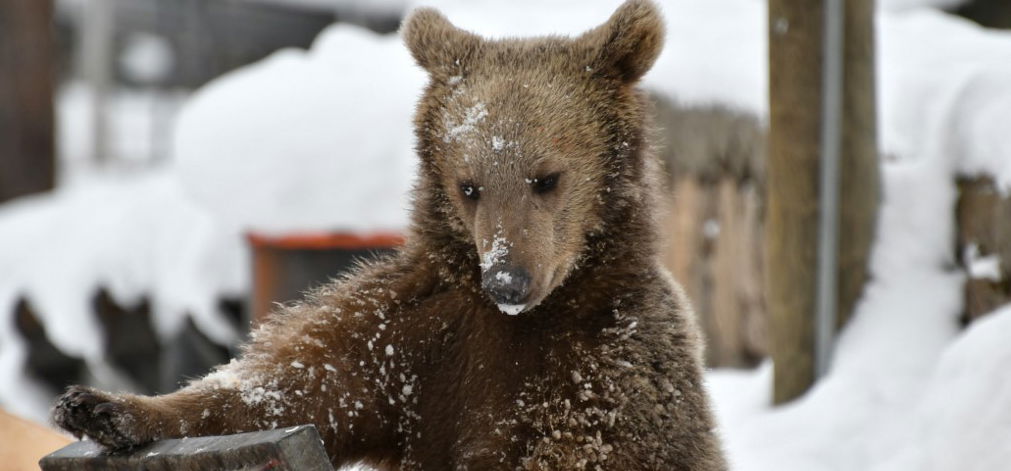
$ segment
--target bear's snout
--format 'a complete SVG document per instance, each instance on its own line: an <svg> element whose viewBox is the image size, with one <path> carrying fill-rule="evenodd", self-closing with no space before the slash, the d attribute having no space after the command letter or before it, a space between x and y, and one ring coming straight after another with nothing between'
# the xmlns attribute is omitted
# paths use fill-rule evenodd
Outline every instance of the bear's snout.
<svg viewBox="0 0 1011 471"><path fill-rule="evenodd" d="M504 265L496 265L485 271L482 277L482 287L501 308L503 305L520 307L515 313L522 311L522 307L527 301L530 294L531 277L528 271L521 267L515 267ZM504 309L507 313L515 314Z"/></svg>

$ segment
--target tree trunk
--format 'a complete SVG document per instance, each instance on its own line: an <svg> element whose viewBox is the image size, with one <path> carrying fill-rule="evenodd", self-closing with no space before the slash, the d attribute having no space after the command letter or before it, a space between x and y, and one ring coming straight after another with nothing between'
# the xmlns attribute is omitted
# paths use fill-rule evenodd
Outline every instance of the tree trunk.
<svg viewBox="0 0 1011 471"><path fill-rule="evenodd" d="M765 264L767 301L772 331L771 351L774 362L774 402L782 403L802 395L814 382L815 321L819 202L819 156L821 137L822 72L824 3L793 0L769 0L769 66L770 132L769 136ZM873 0L852 0L845 3L844 91L842 117L840 227L838 254L837 305L837 324L841 326L850 315L867 279L867 264L879 197L873 58Z"/></svg>
<svg viewBox="0 0 1011 471"><path fill-rule="evenodd" d="M54 120L53 105L54 71L54 43L52 29L52 0L2 0L0 4L0 202L24 195L51 189L54 183Z"/></svg>

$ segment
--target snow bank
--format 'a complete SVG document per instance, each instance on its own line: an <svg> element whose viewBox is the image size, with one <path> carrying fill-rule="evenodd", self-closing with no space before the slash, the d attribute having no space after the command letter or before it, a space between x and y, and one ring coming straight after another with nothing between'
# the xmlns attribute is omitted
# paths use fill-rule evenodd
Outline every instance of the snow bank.
<svg viewBox="0 0 1011 471"><path fill-rule="evenodd" d="M1006 136L1011 117L1011 41L1011 32L989 30L969 21L936 11L922 10L882 16L879 22L881 37L878 68L880 72L881 145L886 152L905 158L918 158L933 150L943 152L958 172L964 175L988 174L994 177L1003 191L1011 190L1011 141Z"/></svg>
<svg viewBox="0 0 1011 471"><path fill-rule="evenodd" d="M407 225L408 192L414 175L413 137L411 127L414 106L425 78L396 36L380 36L352 26L334 26L322 33L309 52L284 50L263 61L220 78L199 91L180 113L175 140L175 155L186 190L230 224L262 232L404 229Z"/></svg>
<svg viewBox="0 0 1011 471"><path fill-rule="evenodd" d="M866 470L879 471L902 470L939 471L955 470L992 471L1003 470L1011 460L1011 389L1011 376L1006 373L1011 358L1011 344L1006 337L1011 328L1011 307L1005 307L974 323L967 331L940 346L934 343L929 356L910 368L897 367L884 355L884 365L859 371L837 371L798 402L776 409L768 409L771 369L767 365L753 371L713 371L707 377L734 470ZM891 353L895 353L919 331L908 325L885 330L897 344ZM854 350L840 351L840 359L846 359Z"/></svg>
<svg viewBox="0 0 1011 471"><path fill-rule="evenodd" d="M0 286L0 315L5 326L0 332L0 401L9 407L32 409L18 390L27 387L15 379L21 374L22 346L13 328L11 315L18 296L27 296L44 324L51 341L65 353L85 358L92 366L101 366L103 335L92 312L91 301L98 288L105 287L120 304L130 305L146 295L150 297L155 327L164 339L179 330L188 313L200 328L214 340L225 344L235 341L237 334L216 310L219 297L244 293L247 288L247 261L241 234L222 225L185 197L171 171L161 170L144 176L89 178L49 194L21 199L0 207Z"/></svg>
<svg viewBox="0 0 1011 471"><path fill-rule="evenodd" d="M190 312L209 335L223 343L233 339L234 333L216 317L215 302L222 294L243 293L247 289L245 252L240 234L220 224L184 196L171 171L161 170L150 174L125 178L110 177L70 186L52 194L22 199L0 208L0 247L17 248L0 252L0 287L4 294L0 302L13 305L15 295L26 294L47 325L49 335L57 346L71 355L92 355L98 353L92 340L98 336L90 311L91 298L99 286L105 286L119 303L132 304L144 295L150 295L158 331L164 335L173 334L181 325L183 313Z"/></svg>
<svg viewBox="0 0 1011 471"><path fill-rule="evenodd" d="M968 330L945 349L929 380L922 389L924 395L916 401L904 433L885 446L894 446L893 458L874 469L958 470L991 470L1006 469L1011 460L1011 379L1007 369L1011 362L1011 344L1008 340L1008 334L1011 330L1011 306L1007 306L973 324Z"/></svg>

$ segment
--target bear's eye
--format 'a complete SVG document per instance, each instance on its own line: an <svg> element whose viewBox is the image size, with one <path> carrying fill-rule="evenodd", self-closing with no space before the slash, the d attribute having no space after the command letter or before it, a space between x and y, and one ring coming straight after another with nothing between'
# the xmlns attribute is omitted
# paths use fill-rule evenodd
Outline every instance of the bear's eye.
<svg viewBox="0 0 1011 471"><path fill-rule="evenodd" d="M466 198L477 201L480 197L480 188L472 183L468 182L464 182L459 185L461 191Z"/></svg>
<svg viewBox="0 0 1011 471"><path fill-rule="evenodd" d="M550 192L556 188L560 173L553 173L543 177L534 178L531 183L534 192L538 194L545 194Z"/></svg>

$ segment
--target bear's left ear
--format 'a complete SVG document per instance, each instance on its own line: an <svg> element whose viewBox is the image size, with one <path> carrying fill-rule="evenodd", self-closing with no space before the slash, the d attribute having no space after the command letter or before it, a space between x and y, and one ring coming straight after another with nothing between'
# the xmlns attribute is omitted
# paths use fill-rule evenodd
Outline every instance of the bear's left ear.
<svg viewBox="0 0 1011 471"><path fill-rule="evenodd" d="M587 45L595 56L595 69L609 74L627 83L635 82L651 68L662 50L665 33L664 22L657 6L651 0L628 0L615 11L606 23L583 34L576 40Z"/></svg>
<svg viewBox="0 0 1011 471"><path fill-rule="evenodd" d="M459 63L463 60L479 46L482 40L479 36L456 27L451 23L439 12L431 8L418 8L402 24L401 33L407 47L418 64L432 74L447 73L458 68Z"/></svg>

